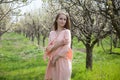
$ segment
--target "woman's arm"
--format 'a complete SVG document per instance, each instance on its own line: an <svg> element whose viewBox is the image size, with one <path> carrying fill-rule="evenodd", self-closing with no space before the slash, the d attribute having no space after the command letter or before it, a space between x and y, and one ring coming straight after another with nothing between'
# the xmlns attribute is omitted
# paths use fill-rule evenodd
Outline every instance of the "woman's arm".
<svg viewBox="0 0 120 80"><path fill-rule="evenodd" d="M65 30L64 35L64 39L60 42L61 41L56 41L54 45L51 50L51 51L55 50L61 46L64 46L69 44L70 42L71 44L71 35L70 30Z"/></svg>
<svg viewBox="0 0 120 80"><path fill-rule="evenodd" d="M43 56L43 58L45 61L48 56L49 48L47 48L49 47L45 48L45 52ZM52 30L49 34L48 40L48 44L50 44L51 40L51 38Z"/></svg>
<svg viewBox="0 0 120 80"><path fill-rule="evenodd" d="M67 52L69 51L71 43L71 35L70 30L66 30L65 32L64 39L62 43L63 46L61 51L53 58L52 64L54 65L57 60L61 57L65 57Z"/></svg>
<svg viewBox="0 0 120 80"><path fill-rule="evenodd" d="M55 50L61 46L63 46L64 45L62 41L61 42L57 41L56 41L54 45L51 49L51 52Z"/></svg>
<svg viewBox="0 0 120 80"><path fill-rule="evenodd" d="M62 57L66 55L66 54L69 50L71 46L71 34L70 30L66 30L65 32L64 41L63 40L64 46L63 45L62 49L58 54L58 56L62 56Z"/></svg>

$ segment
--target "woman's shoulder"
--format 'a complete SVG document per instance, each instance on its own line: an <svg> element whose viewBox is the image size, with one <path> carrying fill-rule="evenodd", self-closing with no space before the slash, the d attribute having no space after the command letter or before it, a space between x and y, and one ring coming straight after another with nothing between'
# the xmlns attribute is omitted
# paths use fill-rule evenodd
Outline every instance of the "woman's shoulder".
<svg viewBox="0 0 120 80"><path fill-rule="evenodd" d="M50 33L54 33L55 31L56 30L52 30L51 32L50 30Z"/></svg>
<svg viewBox="0 0 120 80"><path fill-rule="evenodd" d="M70 32L70 30L65 28L64 31L66 32Z"/></svg>
<svg viewBox="0 0 120 80"><path fill-rule="evenodd" d="M49 34L54 34L56 32L53 30L49 32L51 33Z"/></svg>

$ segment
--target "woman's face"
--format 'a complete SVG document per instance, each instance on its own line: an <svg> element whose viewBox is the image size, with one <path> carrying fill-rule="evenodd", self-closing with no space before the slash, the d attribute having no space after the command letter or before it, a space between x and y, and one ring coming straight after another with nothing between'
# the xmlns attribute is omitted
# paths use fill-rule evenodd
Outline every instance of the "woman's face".
<svg viewBox="0 0 120 80"><path fill-rule="evenodd" d="M57 20L57 22L58 26L63 27L66 23L67 18L66 15L62 14L60 14Z"/></svg>

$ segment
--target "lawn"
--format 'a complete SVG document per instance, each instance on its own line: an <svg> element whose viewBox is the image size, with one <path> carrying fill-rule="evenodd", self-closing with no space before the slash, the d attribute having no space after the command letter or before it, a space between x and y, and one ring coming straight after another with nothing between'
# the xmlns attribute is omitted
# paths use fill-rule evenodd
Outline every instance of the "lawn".
<svg viewBox="0 0 120 80"><path fill-rule="evenodd" d="M2 36L2 40L0 42L0 80L44 80L45 71L47 63L48 62L43 61L43 59L44 49L35 45L35 42L32 42L28 39L22 35L15 33L7 33ZM73 43L73 56L74 54L72 65L72 80L120 80L120 55L106 53L103 51L101 46L95 46L94 50L93 51L93 69L92 71L86 70L85 65L85 61L86 57L84 45L83 46L81 42L78 42L76 38L74 38ZM114 51L119 51L119 49L115 50L114 48ZM109 45L105 44L103 44L107 46Z"/></svg>

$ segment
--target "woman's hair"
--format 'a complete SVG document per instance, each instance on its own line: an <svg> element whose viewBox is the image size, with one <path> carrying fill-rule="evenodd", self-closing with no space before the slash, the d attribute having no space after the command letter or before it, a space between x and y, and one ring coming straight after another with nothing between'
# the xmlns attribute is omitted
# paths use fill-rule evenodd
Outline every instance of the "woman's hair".
<svg viewBox="0 0 120 80"><path fill-rule="evenodd" d="M65 15L67 19L66 21L66 25L65 23L64 28L69 29L70 29L70 25L71 27L70 23L70 19L68 14L64 12L59 12L57 15L53 24L54 28L54 30L57 30L58 29L57 20L61 14Z"/></svg>

